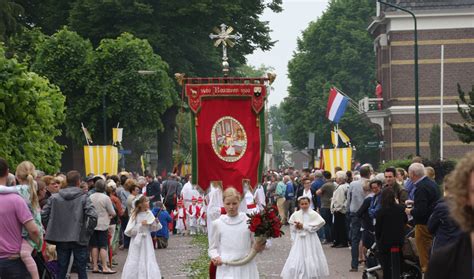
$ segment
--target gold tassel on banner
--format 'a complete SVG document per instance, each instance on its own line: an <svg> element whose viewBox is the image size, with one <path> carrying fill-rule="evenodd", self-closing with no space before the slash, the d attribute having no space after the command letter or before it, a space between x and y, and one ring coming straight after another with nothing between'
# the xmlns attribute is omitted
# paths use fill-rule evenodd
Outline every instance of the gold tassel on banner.
<svg viewBox="0 0 474 279"><path fill-rule="evenodd" d="M198 118L199 117L195 116L195 125L196 127L199 126L198 123Z"/></svg>
<svg viewBox="0 0 474 279"><path fill-rule="evenodd" d="M256 120L256 126L259 127L260 127L259 124L260 120L259 122L259 117L257 117Z"/></svg>

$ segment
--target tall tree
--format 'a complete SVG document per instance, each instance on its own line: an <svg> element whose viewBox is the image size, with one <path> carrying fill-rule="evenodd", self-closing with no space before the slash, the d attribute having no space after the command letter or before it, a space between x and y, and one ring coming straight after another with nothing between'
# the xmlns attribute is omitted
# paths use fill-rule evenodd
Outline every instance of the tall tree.
<svg viewBox="0 0 474 279"><path fill-rule="evenodd" d="M318 145L330 143L330 135L331 125L325 116L328 92L331 86L336 86L347 93L352 99L356 100L373 91L374 86L371 82L374 78L374 57L372 40L366 30L370 18L374 13L375 6L371 0L354 1L348 0L334 0L329 3L328 8L318 20L310 23L299 38L297 51L288 65L290 81L289 95L282 104L285 119L288 125L288 133L290 141L295 147L303 148L307 145L307 132L316 132L316 141ZM348 108L340 123L340 127L344 129L353 143L358 149L357 156L364 161L376 161L376 151L363 148L367 141L378 139L376 130L372 127L354 110Z"/></svg>
<svg viewBox="0 0 474 279"><path fill-rule="evenodd" d="M50 173L58 171L60 166L60 159L63 147L55 141L55 137L60 135L61 131L58 127L64 120L64 103L65 99L57 87L35 73L29 72L26 65L18 62L14 59L6 59L4 49L0 44L0 157L6 158L13 167L24 160L30 160L40 169Z"/></svg>
<svg viewBox="0 0 474 279"><path fill-rule="evenodd" d="M465 122L460 124L448 123L449 126L457 133L458 137L462 142L469 143L474 141L474 111L473 106L474 108L474 84L471 90L472 91L468 92L470 100L466 99L465 92L461 88L458 83L458 92L460 100L464 105L466 107L462 107L457 100L458 111L460 115Z"/></svg>
<svg viewBox="0 0 474 279"><path fill-rule="evenodd" d="M79 117L86 108L79 106L80 102L84 98L87 86L92 76L91 71L91 62L93 51L91 43L80 36L76 33L64 28L37 44L37 53L32 65L32 70L47 77L52 82L60 87L62 92L66 97L66 104L67 108L65 126L66 134L78 143L82 142L83 137L81 134Z"/></svg>
<svg viewBox="0 0 474 279"><path fill-rule="evenodd" d="M22 6L12 1L8 0L0 0L0 41L6 41L9 37L17 32L21 29L21 23L20 19L23 14L24 16L24 10Z"/></svg>
<svg viewBox="0 0 474 279"><path fill-rule="evenodd" d="M71 26L81 34L96 43L103 37L112 37L124 31L130 32L139 37L147 39L153 47L170 65L170 73L183 72L190 76L213 76L220 75L220 50L214 48L209 40L208 35L213 27L225 23L232 26L244 37L230 53L231 62L235 67L245 62L245 55L251 53L256 49L268 50L275 43L270 40L268 23L260 20L260 16L267 7L277 12L281 10L281 0L261 1L245 0L236 2L203 0L197 1L132 1L126 0L110 1L78 0L71 11L70 22ZM158 169L160 173L164 170L168 171L172 170L172 153L174 134L179 103L176 103L162 115L162 123L166 126L158 132Z"/></svg>

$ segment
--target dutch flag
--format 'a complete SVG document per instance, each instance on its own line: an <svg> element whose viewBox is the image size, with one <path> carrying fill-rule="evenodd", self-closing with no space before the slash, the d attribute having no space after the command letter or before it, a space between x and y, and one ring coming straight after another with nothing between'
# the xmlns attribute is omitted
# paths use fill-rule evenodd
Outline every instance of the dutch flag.
<svg viewBox="0 0 474 279"><path fill-rule="evenodd" d="M338 92L336 88L332 87L330 91L327 108L326 113L327 118L331 121L337 124L339 122L345 111L349 101L349 99L339 92Z"/></svg>

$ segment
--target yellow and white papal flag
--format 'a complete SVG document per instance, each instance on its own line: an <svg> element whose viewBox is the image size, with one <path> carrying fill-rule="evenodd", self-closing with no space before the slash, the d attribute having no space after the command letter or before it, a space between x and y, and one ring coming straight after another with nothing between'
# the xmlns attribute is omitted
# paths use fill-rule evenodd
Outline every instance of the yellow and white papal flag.
<svg viewBox="0 0 474 279"><path fill-rule="evenodd" d="M332 175L336 175L334 171L335 167L341 167L343 171L351 170L352 152L352 148L336 148L334 149L324 149L323 152L324 165L324 169L332 173Z"/></svg>
<svg viewBox="0 0 474 279"><path fill-rule="evenodd" d="M113 128L113 141L114 145L116 143L121 143L122 141L123 132L123 128Z"/></svg>
<svg viewBox="0 0 474 279"><path fill-rule="evenodd" d="M98 174L107 173L111 175L118 173L118 149L114 146L109 145L107 146L84 146L84 157L86 173L91 173Z"/></svg>

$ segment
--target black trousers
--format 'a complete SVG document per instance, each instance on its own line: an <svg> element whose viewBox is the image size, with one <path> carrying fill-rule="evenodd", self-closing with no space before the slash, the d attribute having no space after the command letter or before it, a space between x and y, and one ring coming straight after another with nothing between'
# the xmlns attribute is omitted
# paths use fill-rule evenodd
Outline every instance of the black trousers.
<svg viewBox="0 0 474 279"><path fill-rule="evenodd" d="M348 244L348 238L346 226L346 215L340 212L334 212L334 219L333 232L334 244L337 245L343 245L347 246Z"/></svg>
<svg viewBox="0 0 474 279"><path fill-rule="evenodd" d="M392 268L391 255L390 248L388 247L382 247L379 252L379 256L383 270L383 278L386 279L392 279ZM400 263L399 265L401 270L402 254L402 252L400 248L399 256L398 259Z"/></svg>

